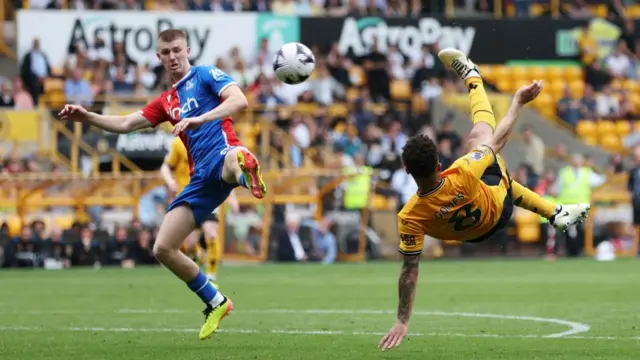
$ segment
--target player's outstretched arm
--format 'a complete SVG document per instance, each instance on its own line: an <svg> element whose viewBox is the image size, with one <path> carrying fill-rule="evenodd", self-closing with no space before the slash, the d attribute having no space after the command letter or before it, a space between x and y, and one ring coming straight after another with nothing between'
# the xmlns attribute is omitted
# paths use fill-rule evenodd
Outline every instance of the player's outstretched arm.
<svg viewBox="0 0 640 360"><path fill-rule="evenodd" d="M534 81L532 84L523 86L517 91L512 102L510 107L505 115L498 125L493 135L491 143L489 145L495 153L498 153L506 144L517 119L520 110L528 103L536 98L543 88L543 81Z"/></svg>
<svg viewBox="0 0 640 360"><path fill-rule="evenodd" d="M197 128L204 123L229 117L247 108L248 106L248 101L245 95L237 85L233 84L224 89L220 94L220 98L224 101L222 103L210 111L197 117L184 119L174 126L173 133L176 135L187 129Z"/></svg>
<svg viewBox="0 0 640 360"><path fill-rule="evenodd" d="M143 115L138 112L124 116L112 115L102 115L92 112L90 112L81 106L77 105L66 105L59 114L60 119L66 121L74 121L83 122L107 131L115 133L126 133L152 126L152 125Z"/></svg>
<svg viewBox="0 0 640 360"><path fill-rule="evenodd" d="M408 325L412 312L418 275L420 255L404 255L402 269L400 275L398 286L399 296L399 300L397 318L397 322L385 336L380 340L379 347L383 351L399 346L408 332Z"/></svg>

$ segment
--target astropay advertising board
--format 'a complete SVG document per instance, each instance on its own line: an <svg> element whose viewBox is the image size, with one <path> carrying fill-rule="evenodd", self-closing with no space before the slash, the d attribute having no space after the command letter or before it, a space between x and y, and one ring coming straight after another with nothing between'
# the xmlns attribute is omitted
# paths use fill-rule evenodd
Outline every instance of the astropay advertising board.
<svg viewBox="0 0 640 360"><path fill-rule="evenodd" d="M191 59L196 64L213 64L218 57L227 58L232 47L237 46L245 57L252 56L256 47L256 22L254 14L240 13L174 12L97 11L41 11L21 10L18 14L18 52L20 60L30 49L34 38L40 38L41 48L47 55L52 66L61 66L67 57L70 45L77 42L88 48L92 46L97 35L103 38L109 48L113 42L123 42L128 58L141 64L149 63L156 64L156 39L159 32L168 28L178 28L186 31L191 49Z"/></svg>

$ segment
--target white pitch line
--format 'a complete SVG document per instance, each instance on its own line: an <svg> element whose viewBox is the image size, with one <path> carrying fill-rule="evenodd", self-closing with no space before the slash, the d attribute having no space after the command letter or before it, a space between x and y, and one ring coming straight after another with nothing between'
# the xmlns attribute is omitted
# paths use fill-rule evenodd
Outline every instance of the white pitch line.
<svg viewBox="0 0 640 360"><path fill-rule="evenodd" d="M479 318L504 319L558 324L569 327L569 330L557 333L549 334L543 336L551 338L570 336L590 331L590 326L586 324L562 319L525 316L479 313L457 312L427 311L415 311L413 315L426 316L470 317ZM326 315L331 314L354 315L379 315L394 314L396 311L386 310L372 310L360 309L356 310L338 309L249 309L241 311L248 313L279 313L302 314L315 314ZM142 309L122 309L117 312L130 313L150 313L154 310ZM175 313L179 313L183 311L179 309L167 309L160 312Z"/></svg>
<svg viewBox="0 0 640 360"><path fill-rule="evenodd" d="M115 327L111 328L101 327L75 327L53 328L25 327L0 327L0 331L39 331L44 332L48 331L85 332L130 333L128 332L155 333L197 333L199 329L179 328L125 328ZM328 330L301 330L279 329L268 330L246 329L221 329L217 331L222 333L239 334L268 334L291 335L323 335L327 336L338 335L365 336L382 336L386 334L382 332L375 332ZM492 334L474 334L452 333L410 333L409 336L418 337L454 337L477 338L529 339L551 339L543 335L514 335ZM630 340L639 341L640 337L621 337L599 336L566 336L559 339L584 340Z"/></svg>

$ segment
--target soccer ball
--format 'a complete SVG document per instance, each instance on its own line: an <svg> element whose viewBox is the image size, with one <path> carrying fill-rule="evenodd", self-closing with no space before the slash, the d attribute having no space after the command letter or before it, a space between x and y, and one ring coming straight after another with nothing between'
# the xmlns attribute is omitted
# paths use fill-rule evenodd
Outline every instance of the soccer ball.
<svg viewBox="0 0 640 360"><path fill-rule="evenodd" d="M276 77L281 81L289 85L299 84L308 79L312 73L315 67L315 57L308 47L300 43L295 42L291 42L283 45L276 53L273 63L273 67Z"/></svg>

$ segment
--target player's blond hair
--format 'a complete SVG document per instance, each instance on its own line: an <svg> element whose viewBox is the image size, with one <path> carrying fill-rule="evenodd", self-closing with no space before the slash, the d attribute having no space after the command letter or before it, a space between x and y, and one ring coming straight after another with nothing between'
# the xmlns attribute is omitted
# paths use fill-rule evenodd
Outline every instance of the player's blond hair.
<svg viewBox="0 0 640 360"><path fill-rule="evenodd" d="M169 42L173 41L177 39L183 39L186 41L187 37L185 32L181 30L171 28L173 29L167 29L160 32L157 37L158 41Z"/></svg>

